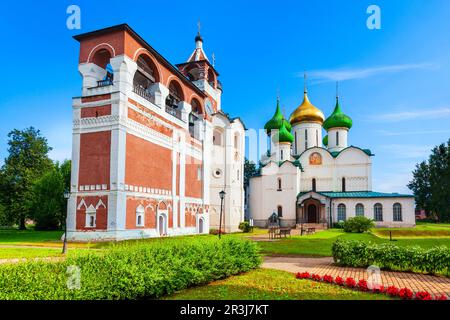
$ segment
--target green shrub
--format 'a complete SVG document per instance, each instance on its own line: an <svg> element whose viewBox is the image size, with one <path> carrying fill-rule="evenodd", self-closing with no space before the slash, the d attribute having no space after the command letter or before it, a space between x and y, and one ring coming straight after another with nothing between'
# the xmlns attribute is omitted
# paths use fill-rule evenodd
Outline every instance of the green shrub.
<svg viewBox="0 0 450 320"><path fill-rule="evenodd" d="M342 229L343 229L344 223L343 221L338 221L340 222L334 222L333 224L333 228Z"/></svg>
<svg viewBox="0 0 450 320"><path fill-rule="evenodd" d="M256 246L253 242L236 239L184 238L182 239L168 239L117 245L112 248L103 251L78 254L68 257L66 261L55 262L43 261L4 265L0 265L0 299L128 299L157 298L191 286L203 284L253 269L259 266L261 262ZM79 290L68 289L66 284L68 278L67 267L74 265L80 267L81 277L81 286Z"/></svg>
<svg viewBox="0 0 450 320"><path fill-rule="evenodd" d="M238 228L245 233L247 233L251 231L252 227L251 227L249 222L248 221L244 221L240 223Z"/></svg>
<svg viewBox="0 0 450 320"><path fill-rule="evenodd" d="M332 253L335 263L343 266L360 267L367 267L371 265L376 265L381 268L402 271L416 271L430 273L435 273L450 274L450 248L443 246L426 249L417 246L401 247L390 244L376 244L359 241L337 239L332 246Z"/></svg>
<svg viewBox="0 0 450 320"><path fill-rule="evenodd" d="M362 216L358 216L356 217L352 217L347 219L343 224L343 228L345 232L354 233L363 233L368 231L375 226L374 222L370 219Z"/></svg>

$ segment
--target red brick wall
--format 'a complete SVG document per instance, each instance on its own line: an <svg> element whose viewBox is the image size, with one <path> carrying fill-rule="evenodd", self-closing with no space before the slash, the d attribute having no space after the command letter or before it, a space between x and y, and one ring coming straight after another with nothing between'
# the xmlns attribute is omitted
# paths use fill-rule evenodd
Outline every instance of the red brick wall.
<svg viewBox="0 0 450 320"><path fill-rule="evenodd" d="M131 134L127 134L126 147L126 160L125 183L129 185L171 190L172 188L172 150L157 145L135 136Z"/></svg>
<svg viewBox="0 0 450 320"><path fill-rule="evenodd" d="M187 197L200 198L202 197L202 180L198 178L198 169L202 167L202 162L195 158L186 155L185 184L185 194Z"/></svg>
<svg viewBox="0 0 450 320"><path fill-rule="evenodd" d="M110 179L110 161L111 139L111 131L101 131L103 132L86 133L80 134L80 152L79 175L79 185L87 185L106 184L109 189Z"/></svg>
<svg viewBox="0 0 450 320"><path fill-rule="evenodd" d="M111 106L109 103L109 105L90 107L86 107L81 109L81 118L87 118L91 117L102 116L111 115Z"/></svg>
<svg viewBox="0 0 450 320"><path fill-rule="evenodd" d="M157 201L153 199L145 199L141 198L127 197L126 214L126 229L138 229L147 228L156 229L156 213ZM136 227L136 210L140 204L145 208L145 212L144 227Z"/></svg>

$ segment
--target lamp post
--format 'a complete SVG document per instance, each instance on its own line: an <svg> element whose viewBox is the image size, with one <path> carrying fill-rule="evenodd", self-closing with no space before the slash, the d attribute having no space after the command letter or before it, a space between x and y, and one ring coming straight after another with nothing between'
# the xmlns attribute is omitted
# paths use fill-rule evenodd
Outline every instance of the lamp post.
<svg viewBox="0 0 450 320"><path fill-rule="evenodd" d="M64 232L63 248L62 253L62 254L66 254L67 252L67 209L66 207L65 214ZM64 199L66 200L66 204L67 202L70 197L70 193L68 190L64 191Z"/></svg>
<svg viewBox="0 0 450 320"><path fill-rule="evenodd" d="M219 220L220 218L219 225L219 230L218 234L220 240L221 237L221 234L222 220L223 205L223 201L225 197L226 194L225 191L222 190L219 194L221 200L220 215Z"/></svg>

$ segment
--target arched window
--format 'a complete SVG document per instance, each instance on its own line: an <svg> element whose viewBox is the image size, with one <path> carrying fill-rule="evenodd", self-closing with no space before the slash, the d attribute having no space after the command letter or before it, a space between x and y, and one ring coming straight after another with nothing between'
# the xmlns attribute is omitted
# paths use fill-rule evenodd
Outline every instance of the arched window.
<svg viewBox="0 0 450 320"><path fill-rule="evenodd" d="M319 146L319 143L318 140L319 142L318 137L318 130L316 130L316 146Z"/></svg>
<svg viewBox="0 0 450 320"><path fill-rule="evenodd" d="M213 144L218 146L222 146L222 132L218 129L214 129L213 134Z"/></svg>
<svg viewBox="0 0 450 320"><path fill-rule="evenodd" d="M167 112L167 108L176 109L178 108L178 104L182 101L184 100L182 89L179 83L175 81L171 81L169 85L169 94L166 99L166 110Z"/></svg>
<svg viewBox="0 0 450 320"><path fill-rule="evenodd" d="M217 87L215 85L215 77L214 73L212 69L209 69L208 72L208 82L213 88Z"/></svg>
<svg viewBox="0 0 450 320"><path fill-rule="evenodd" d="M338 205L337 220L340 221L345 221L346 219L346 208L345 204L340 204Z"/></svg>
<svg viewBox="0 0 450 320"><path fill-rule="evenodd" d="M111 53L106 49L101 49L97 51L93 55L92 59L92 63L96 64L96 65L105 70L105 75L96 83L99 87L103 86L112 85L113 83L113 69L110 63L111 55Z"/></svg>
<svg viewBox="0 0 450 320"><path fill-rule="evenodd" d="M295 154L297 154L297 131L295 131L294 134L294 141L295 139L294 143L294 146Z"/></svg>
<svg viewBox="0 0 450 320"><path fill-rule="evenodd" d="M95 228L96 226L96 210L93 205L90 205L86 210L86 216L85 223L85 227L90 228Z"/></svg>
<svg viewBox="0 0 450 320"><path fill-rule="evenodd" d="M316 180L314 177L312 180L312 191L314 191L315 193L316 189Z"/></svg>
<svg viewBox="0 0 450 320"><path fill-rule="evenodd" d="M345 178L342 178L342 192L346 192L346 182Z"/></svg>
<svg viewBox="0 0 450 320"><path fill-rule="evenodd" d="M280 150L280 154L281 158L280 160L283 160L284 158L284 154L283 150Z"/></svg>
<svg viewBox="0 0 450 320"><path fill-rule="evenodd" d="M277 180L277 184L278 188L277 191L282 191L282 182L281 178L278 178Z"/></svg>
<svg viewBox="0 0 450 320"><path fill-rule="evenodd" d="M277 209L278 216L279 218L283 216L282 207L283 206L278 206Z"/></svg>
<svg viewBox="0 0 450 320"><path fill-rule="evenodd" d="M137 60L137 69L134 76L133 81L133 85L136 93L140 94L139 89L147 91L151 85L159 81L157 70L155 66L149 57L145 55L140 55Z"/></svg>
<svg viewBox="0 0 450 320"><path fill-rule="evenodd" d="M197 133L195 131L195 122L198 121L201 116L202 112L200 104L198 100L194 98L191 102L192 110L190 114L188 119L189 131L190 135L197 139L199 138Z"/></svg>
<svg viewBox="0 0 450 320"><path fill-rule="evenodd" d="M374 205L374 220L377 221L383 221L383 209L381 204L379 203L378 203Z"/></svg>
<svg viewBox="0 0 450 320"><path fill-rule="evenodd" d="M400 203L395 203L393 206L393 220L398 222L402 221L402 208Z"/></svg>
<svg viewBox="0 0 450 320"><path fill-rule="evenodd" d="M97 51L96 51L92 57L92 63L93 63L100 67L106 70L107 64L109 64L111 57L111 53L106 49L101 49Z"/></svg>
<svg viewBox="0 0 450 320"><path fill-rule="evenodd" d="M234 148L237 149L239 148L239 133L236 132L234 136Z"/></svg>
<svg viewBox="0 0 450 320"><path fill-rule="evenodd" d="M363 204L359 203L358 203L355 208L355 215L358 216L364 216L364 208Z"/></svg>
<svg viewBox="0 0 450 320"><path fill-rule="evenodd" d="M308 149L308 138L307 129L305 129L305 149Z"/></svg>
<svg viewBox="0 0 450 320"><path fill-rule="evenodd" d="M145 214L145 210L143 206L141 205L139 205L136 210L136 226L141 227L145 225L145 220L144 222Z"/></svg>
<svg viewBox="0 0 450 320"><path fill-rule="evenodd" d="M337 130L336 135L336 146L339 146L339 133Z"/></svg>

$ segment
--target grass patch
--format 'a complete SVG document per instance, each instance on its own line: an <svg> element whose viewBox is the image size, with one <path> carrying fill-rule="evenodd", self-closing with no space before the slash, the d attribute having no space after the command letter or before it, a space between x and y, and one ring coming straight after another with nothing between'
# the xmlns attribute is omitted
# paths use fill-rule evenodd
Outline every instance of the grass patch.
<svg viewBox="0 0 450 320"><path fill-rule="evenodd" d="M9 229L7 230L0 230L0 244L14 245L27 243L52 242L59 242L64 231L36 231L31 229L21 230L17 230Z"/></svg>
<svg viewBox="0 0 450 320"><path fill-rule="evenodd" d="M31 258L56 257L61 256L61 249L36 248L0 248L0 259L10 259L21 258L19 259L26 258L28 259Z"/></svg>
<svg viewBox="0 0 450 320"><path fill-rule="evenodd" d="M419 246L425 249L443 245L450 248L450 238L441 238L437 237L431 238L403 238L397 239L391 243L388 238L382 238L370 233L359 234L355 233L346 233L339 229L331 229L319 232L313 235L303 236L296 236L278 241L268 242L257 242L263 254L270 255L299 255L316 257L321 256L332 256L331 248L333 243L336 239L349 240L355 240L380 244L383 243L390 243L399 246Z"/></svg>
<svg viewBox="0 0 450 320"><path fill-rule="evenodd" d="M390 299L386 296L359 292L334 285L316 282L309 280L301 280L295 279L294 275L288 272L269 269L257 269L244 274L235 276L222 280L213 282L207 285L184 290L165 298L171 300L383 300Z"/></svg>
<svg viewBox="0 0 450 320"><path fill-rule="evenodd" d="M415 228L383 228L373 229L372 232L378 236L385 238L389 238L389 233L391 230L393 238L425 238L446 237L450 238L450 224L424 223L418 223Z"/></svg>

